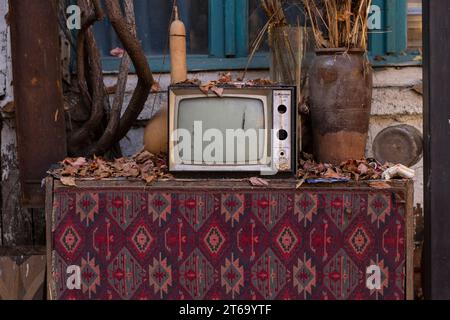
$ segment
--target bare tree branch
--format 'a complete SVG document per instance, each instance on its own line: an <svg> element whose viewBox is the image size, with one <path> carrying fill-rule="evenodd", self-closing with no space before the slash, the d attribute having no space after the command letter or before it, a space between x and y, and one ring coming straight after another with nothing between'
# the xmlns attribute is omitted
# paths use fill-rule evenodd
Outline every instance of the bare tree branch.
<svg viewBox="0 0 450 320"><path fill-rule="evenodd" d="M90 82L92 85L92 97L91 101L92 105L92 111L89 120L85 122L83 126L72 135L69 142L70 148L74 148L88 138L97 128L103 117L104 113L103 106L105 93L103 79L103 70L102 70L100 53L98 48L92 31L90 28L94 22L102 16L102 10L100 13L96 10L94 14L88 14L88 19L83 23L83 27L78 36L78 46L82 45L82 49L78 48L78 57L77 65L80 90L85 90L82 93L83 96L88 94L88 91L85 77L84 54L84 45L87 44L87 52L89 57L90 75ZM89 7L86 0L79 0L79 5L85 12L89 12Z"/></svg>
<svg viewBox="0 0 450 320"><path fill-rule="evenodd" d="M91 12L89 4L86 0L78 0L78 4L82 11L84 15L84 21L82 22L82 26L78 33L77 40L77 68L78 86L83 98L83 103L87 106L91 105L92 101L92 98L89 92L86 82L84 59L85 55L85 45L86 33L89 29L95 22L103 19L104 15L102 8L99 4L98 0L94 1L94 12Z"/></svg>
<svg viewBox="0 0 450 320"><path fill-rule="evenodd" d="M105 152L114 144L117 130L119 126L121 113L125 95L126 87L131 61L128 54L126 52L122 58L118 76L117 86L108 124L102 136L90 152L92 154L102 154ZM125 10L125 15L129 28L129 32L135 36L136 36L136 24L134 10L134 5L132 0L125 0L124 4Z"/></svg>
<svg viewBox="0 0 450 320"><path fill-rule="evenodd" d="M102 7L100 3L100 0L92 0L92 2L94 9L95 14L98 21L99 21L103 20L105 15Z"/></svg>
<svg viewBox="0 0 450 320"><path fill-rule="evenodd" d="M117 129L115 140L119 140L125 136L134 122L142 111L149 95L152 87L155 82L140 42L135 35L130 32L127 24L123 17L121 10L120 5L118 0L105 0L107 10L110 21L125 49L129 55L134 65L138 78L138 82L128 106L120 121L118 131Z"/></svg>
<svg viewBox="0 0 450 320"><path fill-rule="evenodd" d="M124 48L127 53L122 60L118 80L117 90L112 108L109 104L109 98L104 85L100 53L91 28L95 21L102 19L104 15L99 0L77 0L85 15L82 28L78 34L77 62L78 86L85 106L91 107L89 119L84 123L82 127L74 132L69 140L70 149L73 154L84 153L84 155L102 155L112 149L116 143L125 136L142 111L149 95L152 87L155 82L140 42L137 38L134 14L133 0L125 0L126 20L118 0L105 0L108 17ZM130 58L133 63L139 80L129 103L121 118L121 115L130 63ZM105 109L108 116L106 129L103 130L102 125L105 118ZM93 140L99 141L90 147Z"/></svg>

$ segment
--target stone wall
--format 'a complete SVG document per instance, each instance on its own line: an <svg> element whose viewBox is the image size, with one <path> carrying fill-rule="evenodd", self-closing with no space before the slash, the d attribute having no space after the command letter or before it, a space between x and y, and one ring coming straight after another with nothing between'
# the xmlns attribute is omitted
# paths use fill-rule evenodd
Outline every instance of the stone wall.
<svg viewBox="0 0 450 320"><path fill-rule="evenodd" d="M372 147L372 142L380 131L387 127L403 124L407 124L417 128L421 132L423 132L423 96L411 88L422 81L422 68L416 67L410 68L388 68L383 70L379 70L374 73L374 87L371 122L369 132L369 137L367 145L367 156L373 156ZM415 204L419 204L423 207L423 156L420 161L412 167L416 170L415 184Z"/></svg>

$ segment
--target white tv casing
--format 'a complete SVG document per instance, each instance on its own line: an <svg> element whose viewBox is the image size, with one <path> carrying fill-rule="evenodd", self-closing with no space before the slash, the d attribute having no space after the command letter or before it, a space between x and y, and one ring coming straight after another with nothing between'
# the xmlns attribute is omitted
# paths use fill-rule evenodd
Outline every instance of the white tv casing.
<svg viewBox="0 0 450 320"><path fill-rule="evenodd" d="M273 175L281 173L295 172L296 155L296 132L295 121L296 117L295 98L295 87L266 87L224 88L223 98L231 97L236 98L258 99L262 101L264 108L264 120L265 128L274 129L265 131L265 143L263 157L258 163L236 164L232 165L222 164L204 164L178 163L174 154L176 142L171 139L172 134L178 127L178 108L181 101L185 99L206 98L217 98L217 95L213 93L206 95L196 87L182 86L182 87L169 87L169 110L168 114L169 142L169 171L174 173L179 172L259 172L262 174ZM279 140L278 133L280 130L284 130L288 133L288 138L284 140ZM285 106L287 110L284 114L278 111L279 106Z"/></svg>

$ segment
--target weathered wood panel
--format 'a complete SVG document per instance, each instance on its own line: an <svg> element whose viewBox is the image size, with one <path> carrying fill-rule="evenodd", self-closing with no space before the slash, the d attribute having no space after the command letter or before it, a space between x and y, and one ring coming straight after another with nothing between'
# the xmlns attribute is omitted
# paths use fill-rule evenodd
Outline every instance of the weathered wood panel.
<svg viewBox="0 0 450 320"><path fill-rule="evenodd" d="M6 21L5 16L6 15L2 14L7 12L7 3L4 1L0 1L0 12L3 12L0 15L0 99L4 98L7 93L7 76L8 72L7 63L7 42L8 36L7 32L8 30Z"/></svg>
<svg viewBox="0 0 450 320"><path fill-rule="evenodd" d="M0 249L0 300L43 300L45 297L45 291L46 287L45 282L46 260L44 248L17 248L13 249Z"/></svg>
<svg viewBox="0 0 450 320"><path fill-rule="evenodd" d="M119 179L86 180L76 180L77 187L82 188L99 188L103 187L114 188L133 188L152 189L176 187L178 188L183 187L187 189L197 188L201 189L233 188L238 189L246 187L250 189L259 190L266 188L264 187L252 186L248 179L186 179L160 180L151 185L146 185L142 180L136 179ZM360 181L358 182L325 183L309 184L305 184L300 187L312 188L320 188L341 189L345 186L345 189L356 189L360 190L369 189L378 189L370 184L375 181ZM293 188L297 188L298 180L292 179L267 179L271 189L282 188L280 189ZM408 180L393 180L389 181L383 181L392 189L405 190L406 186L412 186L412 181ZM54 185L54 189L63 188L67 188L57 179L48 178L46 182L52 180Z"/></svg>
<svg viewBox="0 0 450 320"><path fill-rule="evenodd" d="M2 146L0 155L2 173L1 176L1 184L2 202L1 206L2 236L2 245L10 247L32 245L33 243L32 233L33 225L30 211L22 207L20 199L20 193L21 195L18 163L16 150L17 144L15 128L16 128L14 119L3 119L1 134Z"/></svg>
<svg viewBox="0 0 450 320"><path fill-rule="evenodd" d="M47 177L45 181L46 192L45 209L46 233L46 241L47 245L46 248L46 262L47 266L52 266L52 248L51 244L52 224L53 202L53 197L54 179L51 177ZM47 299L52 300L51 292L52 292L51 288L51 284L49 280L52 278L52 271L50 267L48 267L46 276L47 280Z"/></svg>

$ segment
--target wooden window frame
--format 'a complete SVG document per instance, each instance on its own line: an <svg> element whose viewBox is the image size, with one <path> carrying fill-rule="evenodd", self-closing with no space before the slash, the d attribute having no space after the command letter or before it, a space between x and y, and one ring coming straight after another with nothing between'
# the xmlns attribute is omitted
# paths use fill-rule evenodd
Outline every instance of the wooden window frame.
<svg viewBox="0 0 450 320"><path fill-rule="evenodd" d="M203 71L244 69L246 66L250 69L265 69L269 68L269 64L268 53L257 53L250 62L248 61L249 41L248 19L249 7L248 0L209 0L209 6L208 33L209 54L202 54L188 55L188 68L190 72ZM168 58L163 55L150 55L148 59L150 66L154 72L170 72L170 62ZM104 72L117 72L121 60L113 57L102 57L103 66Z"/></svg>
<svg viewBox="0 0 450 320"><path fill-rule="evenodd" d="M249 50L249 5L248 0L209 0L208 37L208 54L198 54L188 55L188 68L190 72L222 70L241 70L247 67L251 69L269 69L269 52L257 52L250 62L248 58ZM373 4L379 5L382 9L382 25L388 26L384 31L369 33L369 57L374 67L399 66L415 66L423 64L420 60L415 59L416 54L407 51L407 0L374 0ZM170 72L170 62L165 55L150 55L148 59L150 66L154 72ZM119 69L120 59L112 57L103 57L103 68L106 73L115 73Z"/></svg>
<svg viewBox="0 0 450 320"><path fill-rule="evenodd" d="M391 66L395 67L402 66L418 66L422 65L422 61L415 58L421 53L408 50L408 0L373 0L371 4L380 6L382 11L382 25L384 29L369 33L369 57L374 67L384 67Z"/></svg>

